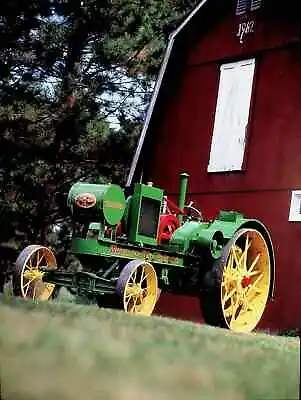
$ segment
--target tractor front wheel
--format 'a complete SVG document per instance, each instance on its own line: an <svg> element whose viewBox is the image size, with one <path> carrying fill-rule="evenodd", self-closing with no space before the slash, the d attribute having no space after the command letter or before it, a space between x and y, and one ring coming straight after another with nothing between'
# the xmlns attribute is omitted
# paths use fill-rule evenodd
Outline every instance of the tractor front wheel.
<svg viewBox="0 0 301 400"><path fill-rule="evenodd" d="M156 271L150 263L140 260L132 260L122 270L118 280L116 288L118 296L120 297L124 310L129 313L144 315L149 316L152 314L159 296L158 283Z"/></svg>
<svg viewBox="0 0 301 400"><path fill-rule="evenodd" d="M29 299L40 301L48 300L56 296L55 284L48 283L43 281L44 270L48 270L57 269L56 259L53 253L46 247L38 245L31 245L22 250L15 263L12 275L12 282L14 295Z"/></svg>

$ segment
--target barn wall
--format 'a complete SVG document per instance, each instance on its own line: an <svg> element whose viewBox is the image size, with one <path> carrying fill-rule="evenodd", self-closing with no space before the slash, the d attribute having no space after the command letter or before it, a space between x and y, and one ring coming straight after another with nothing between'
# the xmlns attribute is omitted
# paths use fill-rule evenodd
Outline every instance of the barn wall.
<svg viewBox="0 0 301 400"><path fill-rule="evenodd" d="M218 24L192 48L184 68L178 93L166 107L164 120L155 127L160 133L160 138L155 143L152 154L153 160L150 170L150 178L158 185L164 188L172 195L176 193L178 188L178 172L185 170L191 174L189 190L189 197L197 202L206 218L213 218L219 209L234 209L239 210L249 216L261 219L269 227L276 249L276 298L265 315L262 326L277 329L291 328L301 322L301 303L295 300L301 290L301 267L298 244L301 237L301 224L288 222L288 217L290 202L290 190L301 188L301 48L298 43L299 37L298 29L293 26L282 25L275 19L257 21L257 29L255 33L244 46L239 45L238 40L233 33L234 17L230 16ZM219 66L226 59L230 61L248 57L255 56L257 60L256 78L246 149L246 168L244 172L208 174L207 171L218 86ZM158 305L158 312L176 317L197 320L201 318L197 300L185 298L178 298L169 295L162 297Z"/></svg>
<svg viewBox="0 0 301 400"><path fill-rule="evenodd" d="M301 113L299 112L301 103L301 85L297 84L301 79L301 53L298 48L288 48L261 54L257 67L255 88L248 134L246 150L246 172L230 173L207 174L207 168L211 142L218 85L219 68L216 62L186 69L180 93L170 105L161 128L160 140L157 144L154 155L156 160L152 168L152 176L161 184L168 180L168 190L176 193L178 186L178 177L175 172L185 168L193 173L190 188L191 192L214 192L224 190L241 190L245 188L255 190L271 190L301 186L300 176L301 168L301 159L298 154L301 144ZM161 158L164 163L164 174L162 174ZM167 174L171 176L166 179Z"/></svg>

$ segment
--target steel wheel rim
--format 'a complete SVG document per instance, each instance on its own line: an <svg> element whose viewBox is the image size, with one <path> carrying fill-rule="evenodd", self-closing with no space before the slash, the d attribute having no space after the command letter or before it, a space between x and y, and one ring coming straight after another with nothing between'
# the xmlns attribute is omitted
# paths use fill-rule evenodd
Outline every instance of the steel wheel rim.
<svg viewBox="0 0 301 400"><path fill-rule="evenodd" d="M224 318L229 329L239 332L251 332L258 324L263 314L268 300L271 276L271 264L269 252L265 238L256 230L250 229L242 232L235 240L229 250L227 260L223 272L221 287L221 292L222 310Z"/></svg>
<svg viewBox="0 0 301 400"><path fill-rule="evenodd" d="M42 278L44 273L41 268L49 270L57 268L54 255L50 250L45 247L41 247L32 250L28 255L25 260L21 270L20 279L21 283L20 288L22 297L26 298L30 298L33 300L41 301L48 300L51 296L55 288L55 284L43 282Z"/></svg>
<svg viewBox="0 0 301 400"><path fill-rule="evenodd" d="M155 306L157 300L158 294L158 285L156 271L150 263L141 263L134 268L126 282L124 289L123 297L123 301L124 309L127 313L131 313L145 315L151 315Z"/></svg>

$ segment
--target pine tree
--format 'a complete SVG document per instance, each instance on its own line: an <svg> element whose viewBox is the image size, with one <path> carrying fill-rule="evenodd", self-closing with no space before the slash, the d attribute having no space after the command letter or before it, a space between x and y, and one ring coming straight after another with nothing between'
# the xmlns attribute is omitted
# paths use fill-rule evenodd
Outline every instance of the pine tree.
<svg viewBox="0 0 301 400"><path fill-rule="evenodd" d="M37 243L50 244L61 254L60 262L65 263L69 215L66 206L66 197L71 184L78 180L96 180L124 182L131 160L133 148L142 122L169 33L180 21L195 2L158 0L139 1L119 0L96 0L2 1L0 12L0 181L0 242L7 255L2 250L2 265L15 258L11 247L18 251L28 244ZM108 119L112 115L121 127L117 132L110 126ZM54 234L52 228L60 223L62 228L59 234Z"/></svg>

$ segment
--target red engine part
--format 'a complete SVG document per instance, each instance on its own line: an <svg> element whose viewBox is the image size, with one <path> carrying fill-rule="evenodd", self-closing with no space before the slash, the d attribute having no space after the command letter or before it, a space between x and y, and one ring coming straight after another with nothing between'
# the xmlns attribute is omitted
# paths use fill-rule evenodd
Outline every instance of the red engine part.
<svg viewBox="0 0 301 400"><path fill-rule="evenodd" d="M180 210L176 204L171 200L166 197L166 203L170 213L174 213L178 215L186 215L186 210Z"/></svg>
<svg viewBox="0 0 301 400"><path fill-rule="evenodd" d="M122 236L123 232L122 227L122 225L123 224L119 223L116 228L116 236L118 237ZM107 226L106 226L104 230L104 232L105 236L109 236L111 234L112 230L112 228Z"/></svg>
<svg viewBox="0 0 301 400"><path fill-rule="evenodd" d="M167 215L161 215L160 217L158 235L158 243L161 244L167 244L170 239L174 231L179 228L180 224L178 219L175 215L169 214L165 214Z"/></svg>

